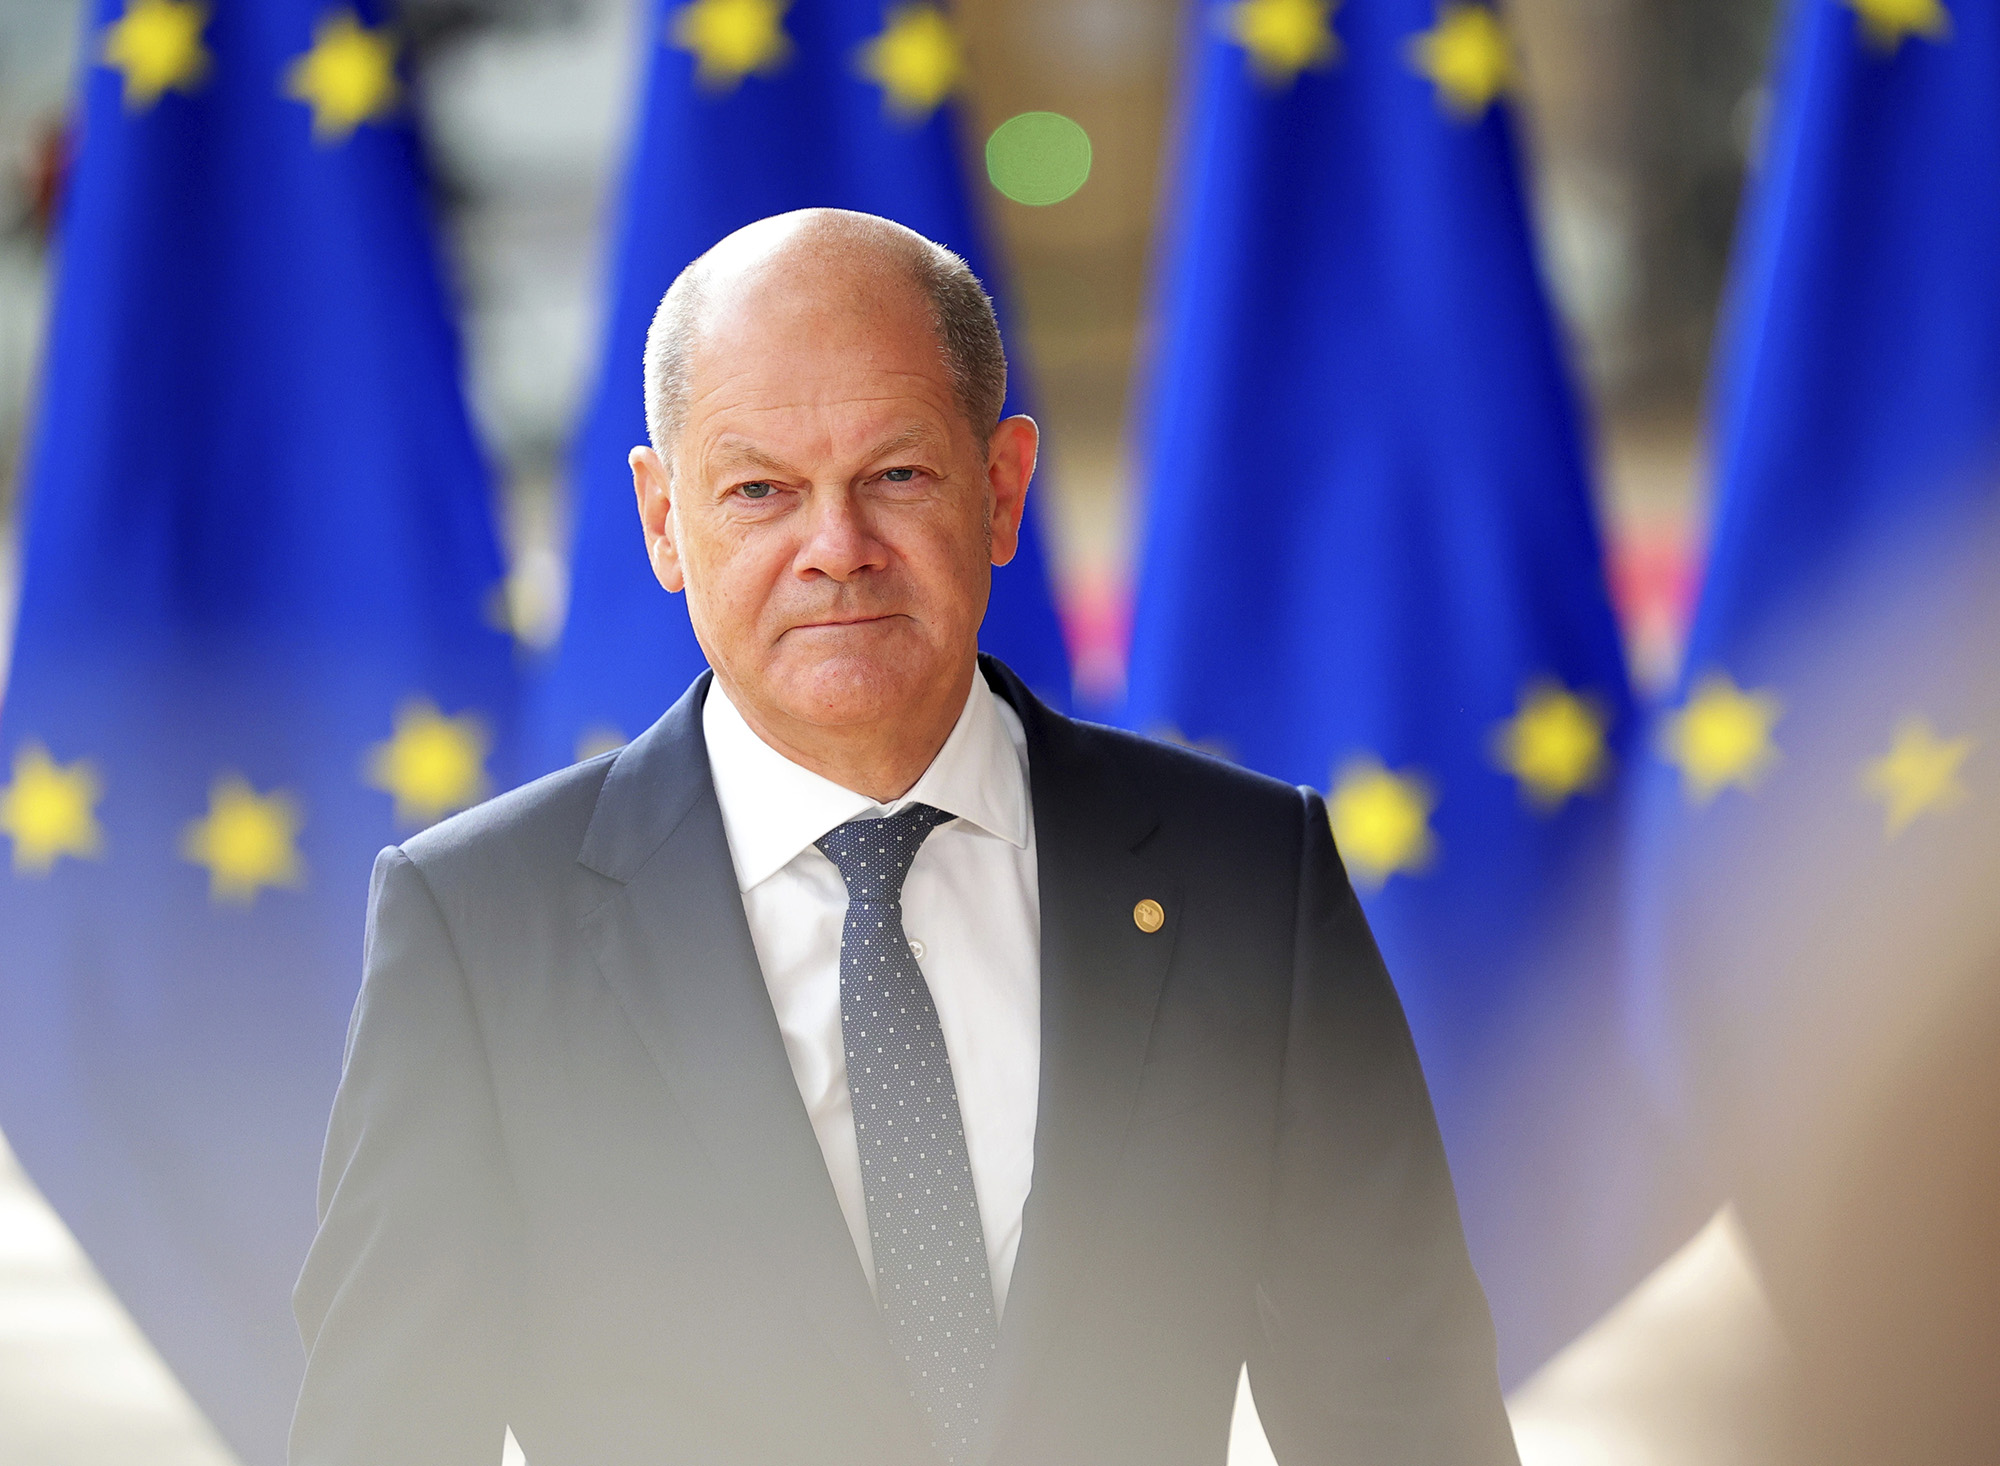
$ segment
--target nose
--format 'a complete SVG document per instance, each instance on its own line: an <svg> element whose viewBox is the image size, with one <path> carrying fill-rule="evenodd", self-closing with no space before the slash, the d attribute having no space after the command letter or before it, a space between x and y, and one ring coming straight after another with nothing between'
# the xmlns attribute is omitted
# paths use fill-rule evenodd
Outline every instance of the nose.
<svg viewBox="0 0 2000 1466"><path fill-rule="evenodd" d="M805 579L821 576L843 583L867 572L887 567L887 548L874 532L861 499L845 486L816 490L808 496L804 538L795 559L795 573Z"/></svg>

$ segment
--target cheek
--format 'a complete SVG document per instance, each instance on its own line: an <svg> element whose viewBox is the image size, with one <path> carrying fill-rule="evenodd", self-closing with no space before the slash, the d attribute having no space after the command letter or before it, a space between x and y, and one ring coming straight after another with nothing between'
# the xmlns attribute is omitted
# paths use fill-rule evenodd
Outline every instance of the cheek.
<svg viewBox="0 0 2000 1466"><path fill-rule="evenodd" d="M789 562L788 543L775 526L736 522L719 514L702 517L682 552L691 596L700 602L728 611L728 622L737 622L769 599L772 587Z"/></svg>
<svg viewBox="0 0 2000 1466"><path fill-rule="evenodd" d="M963 603L983 596L989 568L990 533L983 514L956 512L949 515L928 514L905 528L894 546L911 579L920 585L928 599Z"/></svg>

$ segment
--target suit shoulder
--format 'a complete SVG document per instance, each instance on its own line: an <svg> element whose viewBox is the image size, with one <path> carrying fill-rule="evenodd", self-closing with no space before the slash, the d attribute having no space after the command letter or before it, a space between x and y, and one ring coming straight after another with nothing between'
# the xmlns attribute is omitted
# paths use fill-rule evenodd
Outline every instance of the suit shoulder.
<svg viewBox="0 0 2000 1466"><path fill-rule="evenodd" d="M470 876L490 876L511 869L546 867L550 863L573 864L609 769L617 754L613 751L547 775L495 797L426 829L402 844L403 852L433 884L454 884Z"/></svg>
<svg viewBox="0 0 2000 1466"><path fill-rule="evenodd" d="M1294 828L1300 816L1302 794L1298 788L1200 750L1100 725L1078 722L1073 725L1090 751L1114 766L1167 811L1260 824L1276 819Z"/></svg>

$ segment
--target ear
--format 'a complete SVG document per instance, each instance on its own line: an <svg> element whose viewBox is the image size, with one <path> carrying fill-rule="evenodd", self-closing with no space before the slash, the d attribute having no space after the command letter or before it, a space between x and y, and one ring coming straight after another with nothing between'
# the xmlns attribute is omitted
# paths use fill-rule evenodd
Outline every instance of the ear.
<svg viewBox="0 0 2000 1466"><path fill-rule="evenodd" d="M635 493L649 560L658 581L668 592L677 593L684 589L685 579L674 535L675 526L671 510L671 474L658 453L650 445L633 448L628 459L633 475Z"/></svg>
<svg viewBox="0 0 2000 1466"><path fill-rule="evenodd" d="M987 483L991 507L991 560L995 566L1009 564L1017 552L1027 492L1038 459L1039 429L1033 418L1018 414L1001 420L988 440Z"/></svg>

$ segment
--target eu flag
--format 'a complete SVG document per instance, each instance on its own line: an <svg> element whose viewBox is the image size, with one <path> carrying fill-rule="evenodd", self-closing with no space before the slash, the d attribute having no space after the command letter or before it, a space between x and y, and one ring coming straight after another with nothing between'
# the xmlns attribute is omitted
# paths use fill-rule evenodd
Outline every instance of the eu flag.
<svg viewBox="0 0 2000 1466"><path fill-rule="evenodd" d="M21 607L0 741L0 932L0 1119L23 1162L166 1360L249 1466L280 1462L302 1362L288 1297L314 1229L317 1164L358 978L368 870L378 847L477 798L505 776L513 674L511 640L495 623L501 578L485 471L468 423L397 42L367 0L99 0L85 20L78 153L60 226L59 275L30 464Z"/></svg>
<svg viewBox="0 0 2000 1466"><path fill-rule="evenodd" d="M562 641L534 695L530 757L547 769L628 738L650 725L706 665L682 601L661 591L648 565L635 511L627 454L646 439L641 367L646 329L660 298L680 271L725 235L760 218L805 207L841 207L891 218L959 253L992 292L997 287L979 218L965 187L955 98L963 77L962 45L946 13L932 4L869 0L664 0L650 26L651 71L629 172L601 374L571 461L575 519L570 609ZM1031 501L1016 560L996 571L981 646L1006 660L1042 697L1066 704L1070 674ZM1008 411L1022 411L1017 359Z"/></svg>
<svg viewBox="0 0 2000 1466"><path fill-rule="evenodd" d="M1959 515L1992 497L1992 455L2000 433L2000 8L1981 0L1798 0L1762 174L1752 192L1736 264L1714 411L1718 453L1718 507L1709 564L1686 661L1693 683L1729 669L1731 656L1812 592L1921 518Z"/></svg>
<svg viewBox="0 0 2000 1466"><path fill-rule="evenodd" d="M1773 1190L1785 1192L1840 1117L1865 1112L1869 1078L1915 1017L1940 1012L1939 985L1960 963L1951 953L1992 911L1991 872L2000 867L1992 763L2000 732L1995 550L2000 544L2000 6L1986 0L1800 0L1793 6L1764 159L1752 183L1731 288L1713 406L1718 481L1713 548L1678 696L1662 713L1647 783L1636 907L1642 917L1635 1012L1653 1037L1662 1083L1732 1183L1754 1240L1771 1242Z"/></svg>
<svg viewBox="0 0 2000 1466"><path fill-rule="evenodd" d="M1620 823L1616 792L1635 721L1593 521L1577 419L1526 224L1506 102L1515 60L1499 16L1485 4L1400 0L1203 0L1143 444L1150 511L1136 611L1128 716L1132 723L1326 792L1338 844L1402 994L1438 1108L1474 1254L1497 1317L1503 1376L1511 1385L1589 1322L1700 1219L1662 1201L1671 1167L1639 1081L1618 1040L1612 880Z"/></svg>

